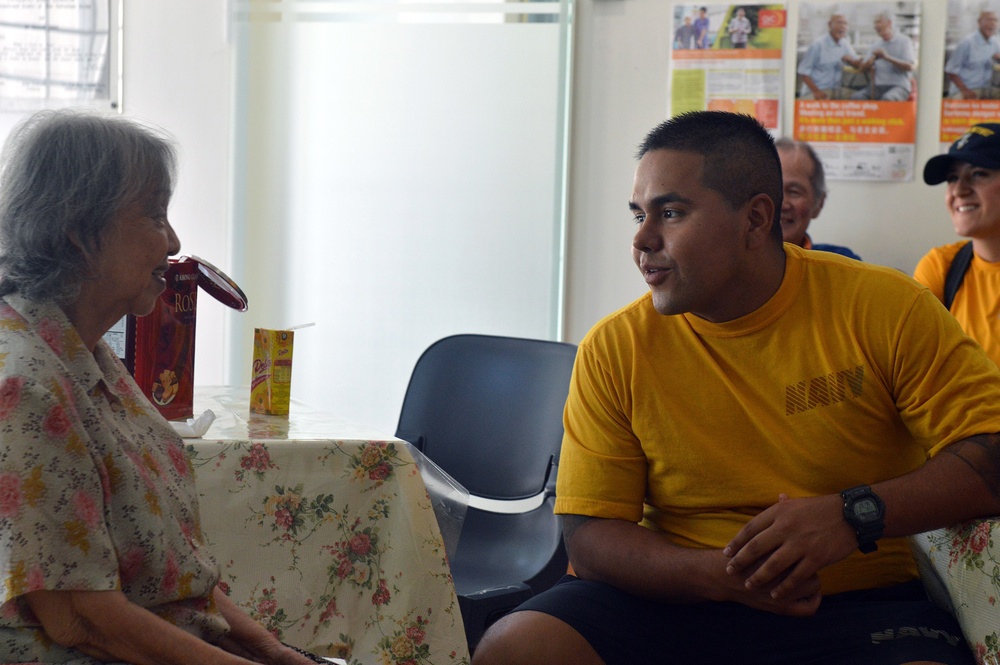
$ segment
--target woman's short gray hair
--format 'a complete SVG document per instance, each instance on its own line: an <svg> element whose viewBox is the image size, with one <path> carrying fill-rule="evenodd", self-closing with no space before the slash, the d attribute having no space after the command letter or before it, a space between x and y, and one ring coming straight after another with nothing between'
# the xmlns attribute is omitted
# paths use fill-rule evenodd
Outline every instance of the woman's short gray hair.
<svg viewBox="0 0 1000 665"><path fill-rule="evenodd" d="M7 139L0 168L0 296L16 292L35 300L73 301L88 274L89 260L100 248L106 231L119 211L157 192L169 197L173 187L177 158L173 142L162 133L124 118L75 109L37 112L16 127Z"/></svg>

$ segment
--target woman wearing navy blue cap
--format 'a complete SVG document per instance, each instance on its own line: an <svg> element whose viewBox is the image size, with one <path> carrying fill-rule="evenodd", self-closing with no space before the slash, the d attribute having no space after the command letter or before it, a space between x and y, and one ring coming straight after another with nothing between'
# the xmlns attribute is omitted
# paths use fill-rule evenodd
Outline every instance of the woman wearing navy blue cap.
<svg viewBox="0 0 1000 665"><path fill-rule="evenodd" d="M1000 123L981 123L973 126L961 137L951 145L947 153L933 157L925 165L923 177L927 185L946 183L945 200L956 234L971 239L933 248L918 262L913 278L927 286L951 310L966 332L981 345L995 362L1000 364Z"/></svg>

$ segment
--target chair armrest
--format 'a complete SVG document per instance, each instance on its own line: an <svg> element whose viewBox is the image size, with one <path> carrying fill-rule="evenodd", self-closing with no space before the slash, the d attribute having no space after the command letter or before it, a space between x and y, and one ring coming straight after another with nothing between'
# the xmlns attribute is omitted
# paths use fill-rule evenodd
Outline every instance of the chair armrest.
<svg viewBox="0 0 1000 665"><path fill-rule="evenodd" d="M972 520L948 527L911 536L910 543L925 587L932 600L955 615L978 663L995 662L1000 658L1000 533L1000 516Z"/></svg>

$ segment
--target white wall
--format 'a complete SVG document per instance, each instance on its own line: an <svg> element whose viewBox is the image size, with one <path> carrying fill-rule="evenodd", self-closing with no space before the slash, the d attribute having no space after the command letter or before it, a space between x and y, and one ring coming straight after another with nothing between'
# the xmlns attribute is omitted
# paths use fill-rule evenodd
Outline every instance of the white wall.
<svg viewBox="0 0 1000 665"><path fill-rule="evenodd" d="M631 261L629 250L633 228L627 204L631 189L635 149L647 131L667 116L670 19L673 5L686 3L657 0L577 0L577 14L571 151L566 341L578 342L595 321L645 292L645 287ZM925 186L920 177L924 162L937 153L946 8L945 0L923 1L916 160L917 180L906 183L865 183L832 181L823 215L812 223L809 234L817 241L848 245L867 261L892 266L909 273L929 247L955 240L944 205L942 188ZM794 36L785 35L792 60L785 67L786 90L794 90ZM791 134L793 107L787 103L781 120L786 134ZM790 2L789 26L797 26L797 3Z"/></svg>

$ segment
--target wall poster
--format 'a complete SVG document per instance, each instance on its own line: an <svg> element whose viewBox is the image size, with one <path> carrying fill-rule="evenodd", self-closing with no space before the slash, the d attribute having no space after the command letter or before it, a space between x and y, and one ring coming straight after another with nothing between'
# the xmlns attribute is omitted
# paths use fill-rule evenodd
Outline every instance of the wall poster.
<svg viewBox="0 0 1000 665"><path fill-rule="evenodd" d="M120 12L120 0L0 0L0 111L27 111L56 106L87 106L104 109L120 109L120 74L118 64Z"/></svg>
<svg viewBox="0 0 1000 665"><path fill-rule="evenodd" d="M886 181L908 181L913 179L915 154L917 94L916 73L920 31L920 3L916 0L891 2L804 2L800 5L796 61L794 137L811 143L823 161L828 179Z"/></svg>
<svg viewBox="0 0 1000 665"><path fill-rule="evenodd" d="M998 13L1000 9L1000 0L948 0L948 13L945 46L944 78L940 138L942 151L963 134L968 127L979 122L1000 122L1000 37L998 33Z"/></svg>
<svg viewBox="0 0 1000 665"><path fill-rule="evenodd" d="M671 58L669 115L698 110L721 110L751 114L775 134L780 134L780 107L783 77L782 60L783 42L787 16L784 3L762 4L682 4L674 7Z"/></svg>

